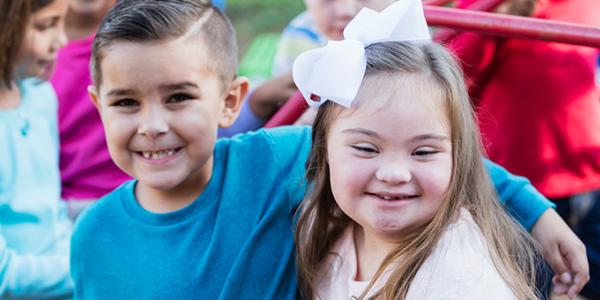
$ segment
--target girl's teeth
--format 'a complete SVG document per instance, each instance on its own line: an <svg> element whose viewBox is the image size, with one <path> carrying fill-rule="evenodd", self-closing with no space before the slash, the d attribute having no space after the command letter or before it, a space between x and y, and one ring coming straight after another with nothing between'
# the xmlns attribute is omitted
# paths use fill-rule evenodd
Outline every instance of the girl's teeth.
<svg viewBox="0 0 600 300"><path fill-rule="evenodd" d="M175 152L174 148L169 150L155 151L143 151L142 154L143 157L148 159L157 160L162 159L166 157L168 157L174 154Z"/></svg>

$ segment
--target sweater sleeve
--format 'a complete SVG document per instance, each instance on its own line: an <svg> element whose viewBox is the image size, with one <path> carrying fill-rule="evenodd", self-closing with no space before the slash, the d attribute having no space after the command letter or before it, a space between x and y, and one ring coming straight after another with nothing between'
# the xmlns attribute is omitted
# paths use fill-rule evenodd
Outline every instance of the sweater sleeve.
<svg viewBox="0 0 600 300"><path fill-rule="evenodd" d="M20 254L9 248L4 238L0 235L0 299L25 297L46 298L66 298L71 297L73 289L73 284L69 274L69 255L48 255L38 256L30 254Z"/></svg>
<svg viewBox="0 0 600 300"><path fill-rule="evenodd" d="M552 203L533 187L530 182L526 178L514 175L498 165L486 159L485 158L484 162L490 176L502 203L512 216L516 218L521 225L528 230L531 230L533 226L542 214L549 208L553 208L554 204Z"/></svg>

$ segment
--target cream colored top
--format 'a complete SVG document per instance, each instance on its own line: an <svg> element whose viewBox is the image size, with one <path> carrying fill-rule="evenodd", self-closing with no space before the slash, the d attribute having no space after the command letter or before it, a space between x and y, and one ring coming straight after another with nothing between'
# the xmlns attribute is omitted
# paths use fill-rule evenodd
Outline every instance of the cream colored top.
<svg viewBox="0 0 600 300"><path fill-rule="evenodd" d="M462 208L459 219L448 227L432 253L425 261L415 276L407 294L406 300L441 299L458 299L463 300L476 299L495 300L516 299L515 295L502 278L493 264L485 241L480 230L467 210ZM346 300L360 296L370 281L356 281L357 265L356 251L351 228L346 229L341 239L335 244L331 254L323 265L323 276L318 286L317 295L321 300L338 299ZM392 270L387 270L366 296L371 296L382 287Z"/></svg>

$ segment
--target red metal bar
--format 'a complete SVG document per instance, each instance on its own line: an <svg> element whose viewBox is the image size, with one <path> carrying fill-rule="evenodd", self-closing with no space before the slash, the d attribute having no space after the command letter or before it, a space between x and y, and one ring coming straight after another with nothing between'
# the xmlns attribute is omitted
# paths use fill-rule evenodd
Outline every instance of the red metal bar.
<svg viewBox="0 0 600 300"><path fill-rule="evenodd" d="M424 0L423 3L425 5L440 6L444 6L453 1L455 0Z"/></svg>
<svg viewBox="0 0 600 300"><path fill-rule="evenodd" d="M304 112L308 106L301 93L297 91L284 105L280 107L278 111L274 114L264 126L265 128L269 128L278 126L289 125L293 124Z"/></svg>
<svg viewBox="0 0 600 300"><path fill-rule="evenodd" d="M600 27L588 26L564 22L545 20L525 17L504 15L466 10L428 6L424 8L427 21L430 26L443 26L452 28L458 30L463 30L495 35L513 38L532 39L589 46L597 48L600 48Z"/></svg>
<svg viewBox="0 0 600 300"><path fill-rule="evenodd" d="M506 0L479 0L465 7L464 9L476 11L485 11L489 12L495 9L495 8ZM434 40L441 43L445 43L455 37L457 33L455 30L451 30L442 28L439 28L433 37Z"/></svg>

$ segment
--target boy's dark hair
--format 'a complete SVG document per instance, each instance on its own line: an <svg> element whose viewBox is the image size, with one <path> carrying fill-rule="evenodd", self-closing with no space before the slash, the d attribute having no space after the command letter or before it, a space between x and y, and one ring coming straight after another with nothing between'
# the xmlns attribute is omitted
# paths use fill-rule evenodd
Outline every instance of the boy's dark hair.
<svg viewBox="0 0 600 300"><path fill-rule="evenodd" d="M188 33L201 37L207 50L207 54L210 60L206 62L206 67L217 74L223 84L235 77L237 65L237 47L234 29L226 16L208 0L170 0L166 1L152 0L122 0L109 12L103 21L94 39L91 62L90 66L94 83L97 87L101 85L102 72L101 67L101 62L104 56L104 50L116 41L144 42L169 40L178 38Z"/></svg>
<svg viewBox="0 0 600 300"><path fill-rule="evenodd" d="M14 80L14 71L18 56L19 51L22 43L31 14L53 2L53 0L21 0L17 1L0 1L0 88L6 88L10 89Z"/></svg>

